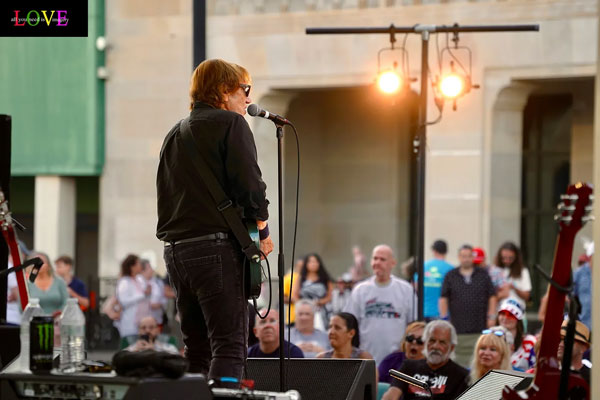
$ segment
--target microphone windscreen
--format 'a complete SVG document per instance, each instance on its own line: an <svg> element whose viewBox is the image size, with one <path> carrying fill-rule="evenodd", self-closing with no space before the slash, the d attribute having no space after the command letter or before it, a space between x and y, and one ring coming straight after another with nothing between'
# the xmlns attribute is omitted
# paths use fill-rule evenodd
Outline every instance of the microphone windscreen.
<svg viewBox="0 0 600 400"><path fill-rule="evenodd" d="M256 104L251 104L247 107L247 111L249 115L254 116L258 116L261 111L262 111L260 107Z"/></svg>

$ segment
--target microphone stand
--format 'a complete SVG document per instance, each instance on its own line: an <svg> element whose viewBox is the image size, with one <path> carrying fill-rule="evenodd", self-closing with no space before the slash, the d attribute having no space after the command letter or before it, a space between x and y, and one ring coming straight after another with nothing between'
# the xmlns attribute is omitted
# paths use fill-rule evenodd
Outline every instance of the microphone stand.
<svg viewBox="0 0 600 400"><path fill-rule="evenodd" d="M285 265L284 248L284 226L283 221L284 217L283 208L283 168L282 164L283 154L283 125L275 122L278 150L278 196L279 218L279 243L278 266L279 300L279 342L280 392L286 392L285 372L284 339L284 323L285 319L284 302L284 269Z"/></svg>
<svg viewBox="0 0 600 400"><path fill-rule="evenodd" d="M28 260L22 264L18 266L10 268L0 271L0 277L7 275L12 272L17 272L26 268L31 265L34 265L29 277L29 280L33 283L37 277L39 270L43 264L43 262L40 257L35 257L35 258Z"/></svg>
<svg viewBox="0 0 600 400"><path fill-rule="evenodd" d="M426 389L429 393L429 397L433 399L433 394L429 386L426 382L420 381L408 375L393 369L388 370L390 376L394 378L405 382L411 385L416 386L422 389Z"/></svg>

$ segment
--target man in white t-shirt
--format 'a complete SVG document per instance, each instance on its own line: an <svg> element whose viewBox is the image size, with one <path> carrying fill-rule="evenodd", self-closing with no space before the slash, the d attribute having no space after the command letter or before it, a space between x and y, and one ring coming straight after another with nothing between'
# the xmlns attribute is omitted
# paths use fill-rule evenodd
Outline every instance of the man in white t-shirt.
<svg viewBox="0 0 600 400"><path fill-rule="evenodd" d="M371 265L374 275L356 286L353 290L350 300L344 310L353 314L359 322L359 331L361 342L360 348L370 353L378 364L389 354L399 349L406 326L416 318L416 296L410 284L390 274L396 263L392 249L386 245L379 245L374 248L371 259Z"/></svg>

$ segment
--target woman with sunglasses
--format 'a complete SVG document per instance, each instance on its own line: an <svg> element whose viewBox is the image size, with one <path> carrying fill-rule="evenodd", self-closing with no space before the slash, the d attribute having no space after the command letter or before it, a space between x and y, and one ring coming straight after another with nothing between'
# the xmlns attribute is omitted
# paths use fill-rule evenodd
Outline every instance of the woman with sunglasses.
<svg viewBox="0 0 600 400"><path fill-rule="evenodd" d="M473 358L471 366L471 383L475 382L492 369L500 369L504 370L509 369L510 361L510 351L506 336L506 332L501 326L484 330L476 343L474 350Z"/></svg>
<svg viewBox="0 0 600 400"><path fill-rule="evenodd" d="M416 321L409 324L406 328L402 342L399 350L386 356L379 365L378 369L379 373L379 382L391 383L392 378L389 375L389 370L392 369L399 370L405 359L416 360L423 359L424 357L423 353L424 345L422 338L424 330L426 324L421 321Z"/></svg>

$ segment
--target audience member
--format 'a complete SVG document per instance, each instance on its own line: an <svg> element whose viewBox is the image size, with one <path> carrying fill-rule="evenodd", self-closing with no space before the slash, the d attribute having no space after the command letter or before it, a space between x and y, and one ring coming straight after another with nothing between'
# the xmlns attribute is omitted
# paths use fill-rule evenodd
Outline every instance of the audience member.
<svg viewBox="0 0 600 400"><path fill-rule="evenodd" d="M592 285L592 265L593 261L591 256L589 260L574 271L573 278L573 295L577 297L581 306L581 312L579 315L578 319L586 325L591 330L592 318L592 297L591 293Z"/></svg>
<svg viewBox="0 0 600 400"><path fill-rule="evenodd" d="M367 351L360 349L360 336L358 322L354 315L344 312L334 314L331 318L329 325L328 337L331 349L317 355L318 358L332 358L347 359L351 358L360 359L371 359L373 358Z"/></svg>
<svg viewBox="0 0 600 400"><path fill-rule="evenodd" d="M266 316L267 310L263 308L259 312L263 318L257 315L255 320L254 333L259 342L252 346L248 350L248 358L279 358L279 337L279 313L274 309L269 310ZM284 347L283 352L285 357L298 358L304 358L302 350L293 344L284 340Z"/></svg>
<svg viewBox="0 0 600 400"><path fill-rule="evenodd" d="M483 269L474 267L472 249L471 245L463 245L459 250L458 256L460 264L458 268L454 269L447 274L442 285L442 291L439 303L440 316L445 319L449 318L459 335L459 339L456 351L458 363L464 366L468 365L475 342L478 338L481 331L494 325L497 301L492 283L488 274Z"/></svg>
<svg viewBox="0 0 600 400"><path fill-rule="evenodd" d="M469 377L469 371L452 361L457 339L455 328L449 322L441 320L435 320L428 323L424 330L424 337L425 347L424 351L425 359L417 360L405 360L399 371L428 384L433 394L432 400L453 400L468 387ZM411 400L429 397L427 391L394 378L390 387L384 395L382 400L396 400L403 396L403 400Z"/></svg>
<svg viewBox="0 0 600 400"><path fill-rule="evenodd" d="M359 282L366 278L369 275L365 267L366 263L366 259L359 246L352 246L353 260L353 264L350 268L351 280L354 282Z"/></svg>
<svg viewBox="0 0 600 400"><path fill-rule="evenodd" d="M87 288L83 281L74 276L73 265L73 259L67 255L62 255L55 260L55 266L57 275L63 279L67 285L67 289L69 296L77 299L80 307L84 310L88 308L90 303Z"/></svg>
<svg viewBox="0 0 600 400"><path fill-rule="evenodd" d="M303 263L300 269L298 280L294 279L292 293L292 299L295 304L300 299L305 299L314 300L316 305L315 320L315 327L318 329L324 329L327 324L328 317L324 306L330 302L333 288L333 283L319 255L314 253L308 255L303 259Z"/></svg>
<svg viewBox="0 0 600 400"><path fill-rule="evenodd" d="M66 301L69 297L67 286L62 278L56 276L47 254L37 251L31 252L29 258L40 257L44 263L40 269L34 283L26 279L29 295L32 298L39 298L41 307L45 314L55 316L59 314L66 304ZM32 267L28 267L28 273L30 272Z"/></svg>
<svg viewBox="0 0 600 400"><path fill-rule="evenodd" d="M388 371L391 369L399 370L405 359L415 360L424 359L423 349L424 351L423 332L425 327L425 323L421 321L415 321L408 325L404 334L402 342L399 350L390 354L384 358L378 367L379 375L379 381L382 382L391 383L392 379L389 375Z"/></svg>
<svg viewBox="0 0 600 400"><path fill-rule="evenodd" d="M353 286L353 281L350 273L344 273L336 282L336 284L332 292L332 299L328 306L331 314L343 311L347 304L350 300Z"/></svg>
<svg viewBox="0 0 600 400"><path fill-rule="evenodd" d="M7 296L6 319L6 323L10 325L20 325L21 319L21 307L19 297L17 278L15 273L9 273L7 277ZM13 268L13 261L11 255L9 251L8 259L8 263L7 268Z"/></svg>
<svg viewBox="0 0 600 400"><path fill-rule="evenodd" d="M518 246L512 242L508 241L501 245L495 257L494 263L502 269L506 282L497 292L499 300L510 297L519 297L524 303L529 300L532 287L529 272L527 268L524 264L521 252Z"/></svg>
<svg viewBox="0 0 600 400"><path fill-rule="evenodd" d="M305 357L309 358L313 357L331 347L330 346L327 334L323 331L314 328L314 320L315 308L313 300L301 299L296 304L295 310L296 312L295 325L290 331L289 341L299 347L302 351Z"/></svg>
<svg viewBox="0 0 600 400"><path fill-rule="evenodd" d="M374 276L358 284L352 291L351 300L346 306L345 311L351 313L357 318L363 339L363 348L370 353L378 365L388 354L400 348L401 336L392 333L399 332L404 332L408 324L415 319L416 307L416 296L410 284L391 275L391 271L396 263L392 249L387 245L378 245L373 250L371 265Z"/></svg>
<svg viewBox="0 0 600 400"><path fill-rule="evenodd" d="M152 266L148 260L143 259L141 260L142 266L142 270L141 275L144 279L147 285L151 287L151 293L149 301L150 313L154 318L158 324L161 331L164 323L165 308L167 304L167 299L165 295L165 286L163 281L157 277Z"/></svg>
<svg viewBox="0 0 600 400"><path fill-rule="evenodd" d="M479 267L487 271L489 275L497 294L501 287L503 287L506 281L503 270L499 267L495 265L487 263L486 256L484 249L480 247L475 247L473 250L473 264L477 267Z"/></svg>
<svg viewBox="0 0 600 400"><path fill-rule="evenodd" d="M122 309L119 320L115 321L115 325L119 331L121 338L137 334L139 324L142 318L150 315L150 306L151 286L147 284L140 274L142 270L142 265L140 259L136 255L130 254L121 262L121 276L117 283L116 292L116 298Z"/></svg>
<svg viewBox="0 0 600 400"><path fill-rule="evenodd" d="M148 316L141 319L139 324L138 331L139 334L136 341L125 349L129 351L138 351L149 350L162 351L176 354L180 353L176 346L168 342L168 337L161 335L158 323L153 316Z"/></svg>
<svg viewBox="0 0 600 400"><path fill-rule="evenodd" d="M514 341L510 362L513 369L524 372L535 366L536 359L534 349L537 340L534 335L525 334L523 322L525 307L517 298L504 299L498 312L497 323L505 328L512 334Z"/></svg>
<svg viewBox="0 0 600 400"><path fill-rule="evenodd" d="M471 379L471 383L474 383L489 371L495 369L507 370L509 368L510 356L510 350L506 338L506 332L502 329L485 329L482 333L475 345L474 349L470 375Z"/></svg>
<svg viewBox="0 0 600 400"><path fill-rule="evenodd" d="M447 249L447 243L443 240L439 239L434 242L431 248L433 258L424 263L424 294L423 307L424 317L428 320L439 318L438 304L441 292L441 289L444 278L448 272L455 268L446 261ZM419 281L416 273L414 279L415 285Z"/></svg>
<svg viewBox="0 0 600 400"><path fill-rule="evenodd" d="M583 358L584 353L588 350L591 344L591 338L590 331L585 324L580 321L576 321L575 333L571 359L571 369L583 377L586 382L590 385L591 363ZM557 356L562 363L564 352L564 339L566 335L568 320L564 320L561 327L561 340L559 344Z"/></svg>

